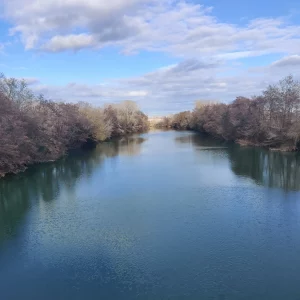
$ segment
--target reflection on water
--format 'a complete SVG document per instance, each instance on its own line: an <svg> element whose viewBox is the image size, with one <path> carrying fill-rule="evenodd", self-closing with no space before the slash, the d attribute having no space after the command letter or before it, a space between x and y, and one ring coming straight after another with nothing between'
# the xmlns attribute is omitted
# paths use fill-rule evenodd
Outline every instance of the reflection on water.
<svg viewBox="0 0 300 300"><path fill-rule="evenodd" d="M0 299L44 300L61 299L83 300L116 299L227 299L233 300L270 299L274 300L297 299L299 292L299 282L300 221L299 192L288 192L288 190L300 190L298 179L299 155L275 153L256 148L244 148L190 132L166 131L128 137L102 144L92 150L79 151L54 163L42 164L31 168L25 173L0 180Z"/></svg>
<svg viewBox="0 0 300 300"><path fill-rule="evenodd" d="M98 145L94 150L79 150L68 156L54 163L46 163L32 167L24 173L14 176L10 176L4 179L0 180L0 245L2 240L9 236L13 236L25 213L35 201L52 201L58 197L62 188L66 189L71 194L77 180L85 177L88 178L93 174L95 168L99 168L105 158L121 155L131 156L138 155L141 149L141 144L146 140L139 136L130 136Z"/></svg>
<svg viewBox="0 0 300 300"><path fill-rule="evenodd" d="M118 140L101 144L97 148L90 151L86 150L77 152L56 162L34 166L24 173L17 176L12 176L0 181L0 241L7 236L13 235L17 226L21 221L26 210L31 206L33 201L51 201L57 198L62 187L68 189L70 193L75 185L78 178L89 178L93 173L95 168L99 167L104 159L108 157L114 157L119 155L134 156L140 153L142 144L146 139L138 135L130 137L124 137ZM286 190L300 190L300 155L293 153L284 153L268 151L260 148L240 147L237 145L197 134L188 134L175 137L176 144L191 144L195 151L209 151L211 155L217 157L223 161L228 159L232 170L236 175L252 178L257 184L275 188L280 188Z"/></svg>
<svg viewBox="0 0 300 300"><path fill-rule="evenodd" d="M258 184L274 188L280 188L286 190L300 190L300 156L295 153L282 153L269 151L257 148L253 148L231 147L229 150L229 156L231 163L232 169L237 175L250 177Z"/></svg>
<svg viewBox="0 0 300 300"><path fill-rule="evenodd" d="M219 139L215 139L210 137L206 135L198 134L194 133L190 133L190 134L180 136L175 138L175 141L179 143L187 143L192 144L194 148L199 149L203 149L203 150L207 149L211 149L215 148L217 150L227 148L229 144L225 141L223 141Z"/></svg>
<svg viewBox="0 0 300 300"><path fill-rule="evenodd" d="M141 144L147 139L140 137L136 136L133 136L129 137L125 137L121 138L118 142L118 153L115 155L121 155L134 156L139 154L141 150Z"/></svg>
<svg viewBox="0 0 300 300"><path fill-rule="evenodd" d="M33 167L24 173L17 176L12 176L0 181L0 241L7 236L14 234L16 226L20 223L25 211L30 207L33 201L50 201L54 199L59 195L61 187L67 188L70 192L75 184L78 178L88 177L92 175L95 168L100 166L103 160L108 157L114 157L120 155L132 156L138 155L141 150L141 146L145 139L140 136L133 136L129 137L124 137L118 140L101 144L95 149L90 151L86 150L77 152L54 163L43 164L38 166ZM254 180L257 184L275 188L280 188L286 190L300 190L300 155L293 153L284 153L268 151L260 148L243 147L197 134L189 134L179 136L175 138L176 143L190 143L196 151L211 151L211 154L229 160L232 170L236 175L249 177Z"/></svg>
<svg viewBox="0 0 300 300"><path fill-rule="evenodd" d="M257 184L273 188L278 188L286 190L300 190L300 155L297 153L285 153L273 151L269 151L258 147L241 147L235 144L229 143L198 134L190 134L192 135L178 137L175 141L182 143L191 143L194 147L195 150L210 150L214 151L216 155L221 153L225 154L230 163L232 171L237 175L248 177L254 180Z"/></svg>

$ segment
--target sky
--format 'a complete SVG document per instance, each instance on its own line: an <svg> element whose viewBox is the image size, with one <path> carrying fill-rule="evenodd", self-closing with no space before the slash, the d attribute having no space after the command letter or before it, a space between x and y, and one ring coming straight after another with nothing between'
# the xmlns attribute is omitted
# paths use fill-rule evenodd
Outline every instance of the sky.
<svg viewBox="0 0 300 300"><path fill-rule="evenodd" d="M300 2L295 0L278 1L274 0L181 0L0 0L0 71L8 77L24 78L32 90L53 100L71 102L86 101L96 106L126 100L136 101L141 109L149 115L163 115L192 109L196 100L210 100L228 103L232 101L239 95L248 97L260 94L266 87L291 74L300 80Z"/></svg>

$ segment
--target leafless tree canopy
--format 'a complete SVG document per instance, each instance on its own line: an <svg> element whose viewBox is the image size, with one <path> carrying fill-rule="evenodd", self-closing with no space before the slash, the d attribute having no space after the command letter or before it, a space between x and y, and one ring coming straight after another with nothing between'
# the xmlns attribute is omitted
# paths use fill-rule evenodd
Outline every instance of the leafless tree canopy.
<svg viewBox="0 0 300 300"><path fill-rule="evenodd" d="M70 104L45 100L43 96L35 96L24 81L0 75L0 176L10 173L16 173L26 168L29 164L57 159L73 148L79 147L88 142L99 142L113 137L126 135L131 133L142 132L148 129L148 117L140 111L135 103L131 101L108 105L102 108L96 108L86 103ZM193 111L185 111L170 117L164 117L158 126L177 129L184 129L200 131L222 139L235 141L246 144L259 145L269 147L283 147L289 150L300 150L300 83L291 76L288 76L275 85L271 85L259 96L250 98L238 97L230 104L225 104L216 102L198 101Z"/></svg>
<svg viewBox="0 0 300 300"><path fill-rule="evenodd" d="M289 150L300 150L300 83L292 78L292 76L288 76L275 85L271 85L259 96L250 98L238 97L230 104L214 103L197 102L195 109L191 112L182 112L166 119L161 126L166 126L178 129L190 129L200 131L221 138L247 144L258 145L269 147L283 147Z"/></svg>
<svg viewBox="0 0 300 300"><path fill-rule="evenodd" d="M0 177L8 173L16 173L25 169L29 164L48 161L55 160L67 153L68 150L81 146L87 142L97 142L105 140L113 136L122 136L132 133L144 131L148 129L148 117L140 111L135 103L131 101L125 101L117 105L111 105L104 108L96 108L84 103L75 104L63 103L59 103L49 100L45 100L43 96L35 96L33 92L28 88L25 81L12 78L6 78L3 74L0 77Z"/></svg>

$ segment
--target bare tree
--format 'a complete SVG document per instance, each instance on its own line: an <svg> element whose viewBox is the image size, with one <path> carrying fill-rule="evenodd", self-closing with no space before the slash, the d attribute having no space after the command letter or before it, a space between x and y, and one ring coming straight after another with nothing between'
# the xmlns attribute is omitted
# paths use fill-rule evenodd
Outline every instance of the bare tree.
<svg viewBox="0 0 300 300"><path fill-rule="evenodd" d="M15 102L17 106L21 109L24 109L30 105L31 103L35 98L34 93L29 89L27 84L25 80L24 79L8 78L4 76L1 72L0 77L0 92L10 99Z"/></svg>
<svg viewBox="0 0 300 300"><path fill-rule="evenodd" d="M205 132L211 135L230 140L242 141L249 143L270 147L278 147L283 146L287 149L300 149L300 83L292 78L292 76L288 76L275 85L268 86L261 96L249 98L239 97L230 104L209 103L208 101L197 101L193 111L189 127L194 130ZM173 117L171 127L176 129L183 128L187 128L184 117L188 112L184 112L178 114ZM184 127L179 125L184 123Z"/></svg>

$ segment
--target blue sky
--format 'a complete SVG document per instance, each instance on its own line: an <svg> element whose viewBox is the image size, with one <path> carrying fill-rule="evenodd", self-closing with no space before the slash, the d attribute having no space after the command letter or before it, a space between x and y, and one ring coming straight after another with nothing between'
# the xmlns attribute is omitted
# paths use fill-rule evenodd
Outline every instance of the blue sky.
<svg viewBox="0 0 300 300"><path fill-rule="evenodd" d="M264 18L268 17L272 18L288 16L295 16L295 22L300 17L296 15L300 12L300 5L299 1L295 0L277 1L279 0L263 0L265 1L257 0L246 1L226 0L202 0L204 1L195 0L194 3L202 4L208 6L214 6L214 14L220 19L225 22L243 23L247 20L251 19L264 17Z"/></svg>
<svg viewBox="0 0 300 300"><path fill-rule="evenodd" d="M192 1L162 0L49 0L45 1L33 0L0 0L0 71L9 77L25 78L33 90L55 100L75 102L86 101L96 105L130 99L136 101L143 110L151 115L162 115L192 108L196 100L214 100L230 102L237 96L250 96L260 93L264 87L291 73L298 79L300 74L300 3L294 0L276 1L196 0Z"/></svg>

